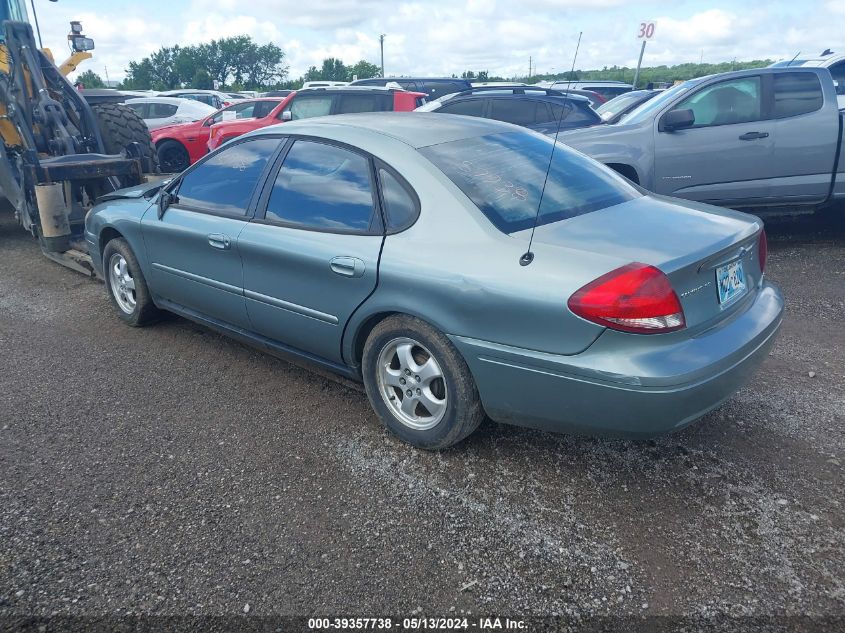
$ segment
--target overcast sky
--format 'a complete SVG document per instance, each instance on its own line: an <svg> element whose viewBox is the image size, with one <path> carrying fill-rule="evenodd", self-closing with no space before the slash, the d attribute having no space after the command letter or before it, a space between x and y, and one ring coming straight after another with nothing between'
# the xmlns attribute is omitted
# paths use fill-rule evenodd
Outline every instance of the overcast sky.
<svg viewBox="0 0 845 633"><path fill-rule="evenodd" d="M845 0L719 0L708 2L689 0L660 1L602 0L308 0L58 0L35 0L45 46L52 47L58 60L64 59L69 19L81 20L86 34L96 40L95 58L81 66L113 80L123 78L128 61L144 57L163 45L194 44L225 36L248 34L260 43L273 41L285 51L292 78L331 55L351 64L361 59L379 63L378 34L385 33L385 69L387 75L448 75L472 68L503 76L520 76L528 73L529 56L538 72L561 72L569 69L579 30L584 32L577 67L583 69L617 65L635 66L639 47L635 32L641 19L657 20L656 36L646 49L644 65L685 62L791 58L798 52L816 55L825 48L845 50Z"/></svg>

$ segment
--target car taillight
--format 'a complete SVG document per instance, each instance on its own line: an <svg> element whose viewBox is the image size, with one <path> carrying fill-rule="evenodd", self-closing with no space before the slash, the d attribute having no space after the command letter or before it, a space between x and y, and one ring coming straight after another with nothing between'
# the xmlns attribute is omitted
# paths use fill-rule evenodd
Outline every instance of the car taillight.
<svg viewBox="0 0 845 633"><path fill-rule="evenodd" d="M759 265L761 273L763 273L765 269L767 258L767 238L766 233L764 228L761 232L759 237L758 248Z"/></svg>
<svg viewBox="0 0 845 633"><path fill-rule="evenodd" d="M639 263L632 263L607 273L575 292L568 301L568 308L578 316L598 324L621 331L646 334L675 331L685 326L684 313L678 297L665 274L655 267Z"/></svg>

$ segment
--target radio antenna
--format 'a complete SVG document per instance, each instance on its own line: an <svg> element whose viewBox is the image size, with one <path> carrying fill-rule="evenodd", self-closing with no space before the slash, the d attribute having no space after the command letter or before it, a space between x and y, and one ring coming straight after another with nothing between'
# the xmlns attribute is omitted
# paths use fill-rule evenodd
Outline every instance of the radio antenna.
<svg viewBox="0 0 845 633"><path fill-rule="evenodd" d="M797 52L795 56L787 63L787 67L791 66L792 64L800 54L800 50L799 52Z"/></svg>
<svg viewBox="0 0 845 633"><path fill-rule="evenodd" d="M521 266L526 266L532 263L534 259L534 255L531 249L540 213L542 203L551 168L560 130L562 126L562 122L566 114L568 103L568 97L581 40L583 32L579 32L579 34L573 59L571 70L564 95L564 98L558 123L542 188L538 203L527 251L520 257L519 262Z"/></svg>

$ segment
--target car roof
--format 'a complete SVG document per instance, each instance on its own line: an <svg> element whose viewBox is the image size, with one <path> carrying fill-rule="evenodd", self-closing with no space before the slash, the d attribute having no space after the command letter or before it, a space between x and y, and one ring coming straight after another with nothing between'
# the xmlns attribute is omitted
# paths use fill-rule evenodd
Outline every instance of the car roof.
<svg viewBox="0 0 845 633"><path fill-rule="evenodd" d="M461 78L435 77L399 77L377 78L366 78L353 81L350 85L360 84L364 82L379 81L384 81L388 82L393 81L413 81L436 82L449 82L470 83L469 80Z"/></svg>
<svg viewBox="0 0 845 633"><path fill-rule="evenodd" d="M193 106L198 103L194 100L186 99L180 97L158 96L153 96L149 97L138 97L127 99L125 103L160 103L181 106ZM199 104L203 106L207 104Z"/></svg>
<svg viewBox="0 0 845 633"><path fill-rule="evenodd" d="M398 93L425 96L425 93L410 91L400 88L396 88L388 86L347 85L345 86L329 86L325 87L321 86L309 87L300 89L297 93L301 95L306 94L318 93L323 94L327 93L348 94L379 94Z"/></svg>
<svg viewBox="0 0 845 633"><path fill-rule="evenodd" d="M523 131L527 133L525 129L507 123L485 118L422 112L380 112L347 114L311 118L284 123L282 131L286 134L298 134L331 135L331 128L352 128L396 139L414 148L418 148L498 133ZM271 133L280 134L279 126L269 126L252 132L248 135L253 136Z"/></svg>

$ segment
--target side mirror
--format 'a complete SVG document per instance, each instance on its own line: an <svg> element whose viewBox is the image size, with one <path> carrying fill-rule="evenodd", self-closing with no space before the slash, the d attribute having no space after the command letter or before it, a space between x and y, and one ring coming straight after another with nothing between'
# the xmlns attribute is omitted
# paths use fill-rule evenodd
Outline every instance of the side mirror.
<svg viewBox="0 0 845 633"><path fill-rule="evenodd" d="M281 120L284 121L291 121L292 119L292 113L290 110L286 110L282 112L282 116Z"/></svg>
<svg viewBox="0 0 845 633"><path fill-rule="evenodd" d="M683 109L681 110L671 110L662 117L660 124L660 130L670 132L681 129L692 127L695 122L694 112L690 109Z"/></svg>
<svg viewBox="0 0 845 633"><path fill-rule="evenodd" d="M178 202L178 197L174 194L166 190L162 190L159 195L158 202L158 219L160 220L163 216L167 208L173 203Z"/></svg>

